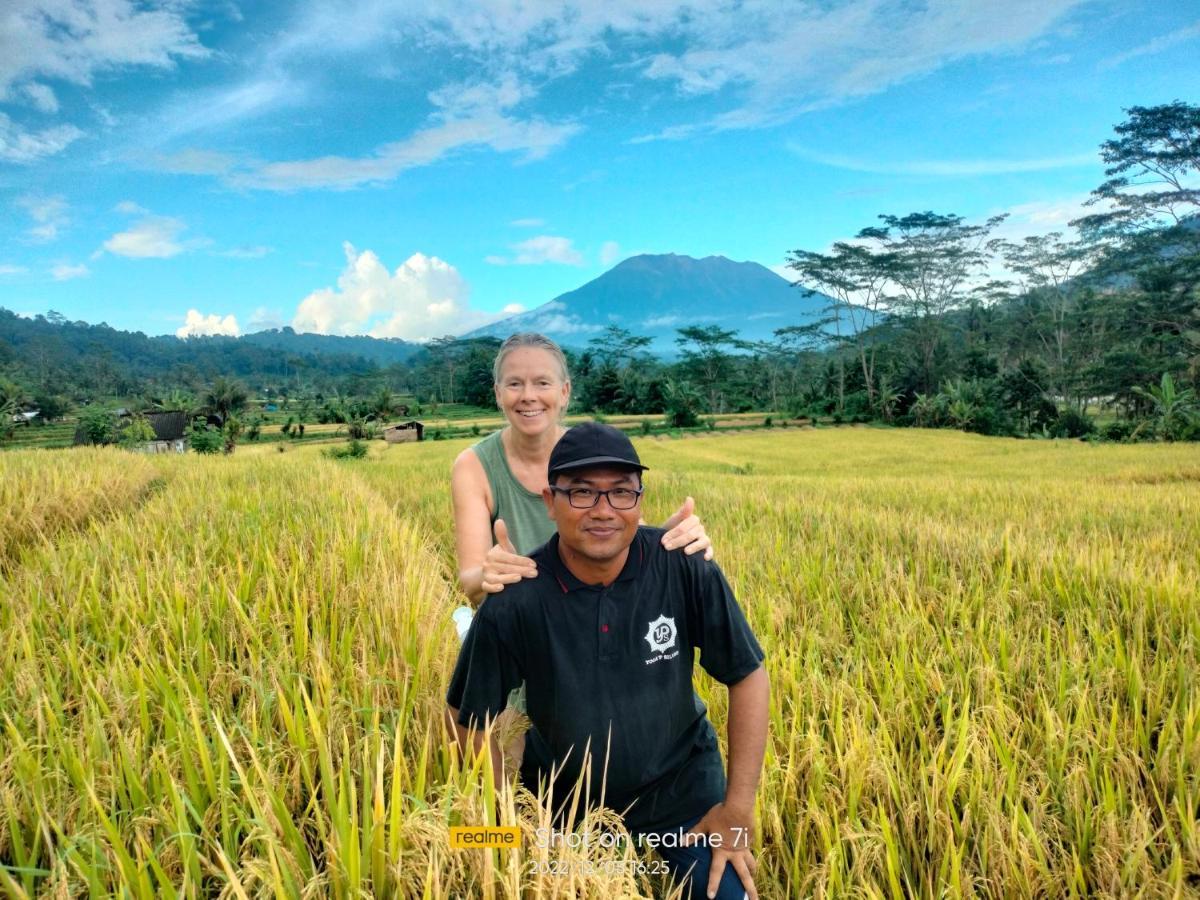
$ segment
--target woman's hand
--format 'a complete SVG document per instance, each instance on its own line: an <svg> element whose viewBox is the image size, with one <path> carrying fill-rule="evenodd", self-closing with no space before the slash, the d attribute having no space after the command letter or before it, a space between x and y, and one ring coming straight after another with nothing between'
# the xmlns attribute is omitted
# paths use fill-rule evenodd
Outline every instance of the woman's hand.
<svg viewBox="0 0 1200 900"><path fill-rule="evenodd" d="M662 539L662 544L668 551L683 547L685 553L689 555L703 551L705 560L711 560L714 554L711 542L699 517L694 514L694 499L689 496L675 513L661 526L667 530Z"/></svg>
<svg viewBox="0 0 1200 900"><path fill-rule="evenodd" d="M496 519L493 530L496 542L487 552L482 565L482 578L481 587L485 593L494 594L502 591L507 584L513 584L524 578L532 578L537 576L537 567L532 559L518 555L507 533L507 528L502 519Z"/></svg>

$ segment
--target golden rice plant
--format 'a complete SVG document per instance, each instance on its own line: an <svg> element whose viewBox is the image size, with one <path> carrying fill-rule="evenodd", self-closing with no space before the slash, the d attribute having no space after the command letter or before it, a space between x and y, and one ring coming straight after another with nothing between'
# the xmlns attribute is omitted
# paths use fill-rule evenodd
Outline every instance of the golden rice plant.
<svg viewBox="0 0 1200 900"><path fill-rule="evenodd" d="M1200 511L1200 472L1190 448L996 440L954 433L842 428L639 441L648 472L645 519L659 522L690 493L715 540L718 556L766 649L772 685L770 744L758 801L761 896L1188 896L1200 890ZM457 646L447 616L454 604L448 468L465 440L374 448L367 461L327 462L315 448L138 462L163 489L130 491L117 511L28 546L0 584L0 884L10 895L259 896L650 896L662 884L638 875L630 851L546 850L535 838L546 817L529 793L490 790L486 758L459 761L441 732L442 697ZM519 823L526 845L518 852L450 851L446 839L451 824ZM0 456L6 504L36 508L24 476L45 453ZM124 474L114 454L72 454L79 485L116 483ZM702 676L699 689L723 733L725 692ZM4 519L0 543L15 535L29 515ZM560 875L535 874L553 858ZM69 506L72 484L56 488Z"/></svg>
<svg viewBox="0 0 1200 900"><path fill-rule="evenodd" d="M90 520L104 517L138 503L162 483L149 459L113 449L101 450L7 453L0 463L0 570L12 567L18 552L29 544L54 538L61 531L81 526Z"/></svg>

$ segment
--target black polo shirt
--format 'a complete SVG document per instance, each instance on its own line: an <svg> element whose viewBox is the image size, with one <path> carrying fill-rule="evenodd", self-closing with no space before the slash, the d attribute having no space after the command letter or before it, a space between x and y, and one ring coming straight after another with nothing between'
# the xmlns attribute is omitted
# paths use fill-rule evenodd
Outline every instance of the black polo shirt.
<svg viewBox="0 0 1200 900"><path fill-rule="evenodd" d="M631 832L666 829L701 815L725 797L725 773L714 730L693 688L693 648L700 649L700 665L717 680L730 686L757 669L765 657L717 564L661 548L662 529L642 526L638 530L621 573L609 587L583 584L569 572L559 555L557 535L530 556L537 563L538 577L513 584L483 603L462 646L446 699L464 726L478 725L504 708L511 691L525 681L530 724L520 776L530 788L553 777L555 806L564 804L580 773L584 749L590 746L592 759L588 789L589 805L599 805L603 785L604 805L622 813Z"/></svg>

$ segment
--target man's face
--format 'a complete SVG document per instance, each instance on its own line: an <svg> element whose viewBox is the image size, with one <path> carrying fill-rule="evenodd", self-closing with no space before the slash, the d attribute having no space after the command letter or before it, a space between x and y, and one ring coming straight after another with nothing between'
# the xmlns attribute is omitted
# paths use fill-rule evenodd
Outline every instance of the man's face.
<svg viewBox="0 0 1200 900"><path fill-rule="evenodd" d="M556 523L561 545L594 562L606 562L620 555L632 542L636 533L641 513L640 500L630 509L614 509L608 496L601 496L594 507L583 509L572 506L566 494L546 488L542 493L551 517ZM617 489L639 490L641 486L639 474L635 471L607 467L584 469L556 475L554 486L561 489L584 488L603 491Z"/></svg>

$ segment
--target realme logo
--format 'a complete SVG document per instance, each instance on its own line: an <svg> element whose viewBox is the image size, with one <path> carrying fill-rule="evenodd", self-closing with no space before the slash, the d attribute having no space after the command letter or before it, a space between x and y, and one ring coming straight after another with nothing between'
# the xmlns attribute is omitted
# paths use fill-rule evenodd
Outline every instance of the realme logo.
<svg viewBox="0 0 1200 900"><path fill-rule="evenodd" d="M451 849L504 848L514 848L522 845L521 830L519 826L472 827L460 826L451 826L449 845Z"/></svg>

